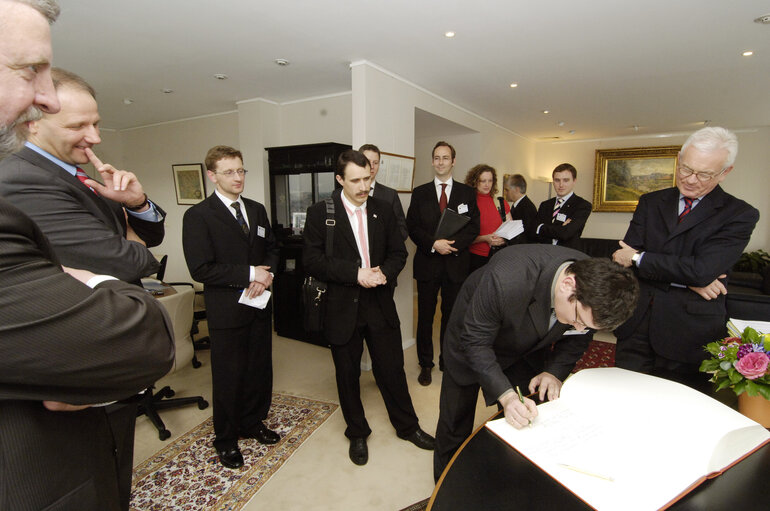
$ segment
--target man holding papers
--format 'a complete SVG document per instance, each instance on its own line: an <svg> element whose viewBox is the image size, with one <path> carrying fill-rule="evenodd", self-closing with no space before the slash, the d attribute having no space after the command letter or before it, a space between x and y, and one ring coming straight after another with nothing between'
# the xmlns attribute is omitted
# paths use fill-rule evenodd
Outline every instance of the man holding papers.
<svg viewBox="0 0 770 511"><path fill-rule="evenodd" d="M452 456L472 430L478 390L482 389L487 404L499 403L504 408L506 420L517 428L527 425L537 412L534 402L525 398L521 401L515 390L516 386L539 392L541 398L556 399L562 382L582 355L591 339L591 329L612 329L631 316L638 294L638 284L632 273L607 259L590 259L583 253L563 247L536 244L509 247L501 251L484 267L470 276L460 291L447 328L444 356L446 368L442 382L434 461L434 476L437 480Z"/></svg>
<svg viewBox="0 0 770 511"><path fill-rule="evenodd" d="M278 248L264 205L242 197L246 177L241 152L229 146L215 146L209 150L205 158L208 178L216 185L215 193L186 211L183 220L183 249L191 277L203 283L211 343L211 360L213 393L214 445L222 465L233 470L244 465L244 460L238 446L239 437L256 438L261 444L276 444L281 437L263 424L271 404L272 378L272 348L271 308L264 305L245 303L266 293L273 280L273 273L278 264Z"/></svg>
<svg viewBox="0 0 770 511"><path fill-rule="evenodd" d="M432 382L431 371L433 365L433 322L439 290L441 290L441 313L440 346L443 346L446 327L457 293L469 272L470 258L468 248L479 233L479 212L477 206L475 189L452 179L452 172L456 156L455 150L448 142L440 141L434 146L432 159L435 176L433 181L414 188L406 220L410 237L417 246L413 264L413 276L417 282L418 298L418 321L416 337L418 359L421 370L418 380L420 384L427 386ZM442 214L447 209L470 218L469 222L450 239L436 238L435 233ZM442 370L442 356L438 358Z"/></svg>

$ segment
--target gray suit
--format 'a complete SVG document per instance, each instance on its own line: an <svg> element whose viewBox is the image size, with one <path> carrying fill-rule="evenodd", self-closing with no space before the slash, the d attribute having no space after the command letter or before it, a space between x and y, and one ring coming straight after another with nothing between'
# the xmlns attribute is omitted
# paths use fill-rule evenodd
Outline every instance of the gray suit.
<svg viewBox="0 0 770 511"><path fill-rule="evenodd" d="M586 350L592 334L564 336L570 326L557 322L549 329L551 314L551 286L558 269L563 263L588 258L585 254L568 248L550 245L527 244L508 247L502 250L483 267L466 279L455 303L447 328L444 350L445 373L442 382L439 419L434 457L434 473L437 478L462 441L472 432L473 417L479 386L483 391L487 405L493 404L499 396L515 385L527 385L531 378L545 370L563 381Z"/></svg>
<svg viewBox="0 0 770 511"><path fill-rule="evenodd" d="M128 499L114 452L133 440L133 428L115 428L127 422L113 420L102 407L93 407L77 412L50 412L43 407L41 400L54 400L74 404L98 403L126 398L147 387L168 371L174 356L171 326L160 304L140 288L115 280L105 281L92 289L63 273L43 234L27 216L4 200L0 201L0 509L112 510L121 508L121 497Z"/></svg>
<svg viewBox="0 0 770 511"><path fill-rule="evenodd" d="M53 162L27 147L0 162L0 195L29 215L46 235L62 264L77 268L85 268L95 273L111 275L128 282L138 282L140 278L154 273L158 268L158 263L147 248L160 244L164 235L163 222L150 222L139 219L129 214L128 221L136 233L147 243L147 247L125 238L126 226L124 214L120 204L94 194L75 177Z"/></svg>

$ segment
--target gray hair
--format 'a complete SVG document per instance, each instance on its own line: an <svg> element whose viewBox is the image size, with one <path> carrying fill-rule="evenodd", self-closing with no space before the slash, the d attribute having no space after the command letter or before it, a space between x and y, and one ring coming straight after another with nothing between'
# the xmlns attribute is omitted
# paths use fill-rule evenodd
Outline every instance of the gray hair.
<svg viewBox="0 0 770 511"><path fill-rule="evenodd" d="M60 8L56 0L11 0L11 1L27 5L39 12L48 22L49 24L53 24L57 20L60 13Z"/></svg>
<svg viewBox="0 0 770 511"><path fill-rule="evenodd" d="M519 174L512 174L514 175L507 176L504 183L504 186L510 188L518 188L522 194L526 194L527 187L527 183L523 175Z"/></svg>
<svg viewBox="0 0 770 511"><path fill-rule="evenodd" d="M732 166L736 158L738 151L738 143L736 135L725 128L719 127L705 127L692 134L685 142L682 146L681 151L683 153L690 145L703 152L712 152L726 149L727 153L723 168Z"/></svg>

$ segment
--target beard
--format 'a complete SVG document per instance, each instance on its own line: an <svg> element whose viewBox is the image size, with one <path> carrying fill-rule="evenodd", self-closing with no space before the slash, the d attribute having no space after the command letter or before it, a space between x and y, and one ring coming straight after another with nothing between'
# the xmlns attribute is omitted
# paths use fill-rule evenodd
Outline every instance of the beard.
<svg viewBox="0 0 770 511"><path fill-rule="evenodd" d="M42 112L34 106L30 106L27 110L18 117L14 122L9 125L0 127L0 160L11 154L21 149L28 136L28 127L27 122L32 121L36 121L42 118Z"/></svg>

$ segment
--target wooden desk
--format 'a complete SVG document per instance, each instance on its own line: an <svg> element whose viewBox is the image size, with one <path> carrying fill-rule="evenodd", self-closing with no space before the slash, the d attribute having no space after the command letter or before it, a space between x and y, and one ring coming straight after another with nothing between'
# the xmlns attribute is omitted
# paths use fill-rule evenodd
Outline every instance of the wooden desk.
<svg viewBox="0 0 770 511"><path fill-rule="evenodd" d="M492 510L563 511L588 510L593 509L483 426L481 426L466 441L444 471L434 491L428 506L429 511ZM770 443L723 474L702 484L668 509L680 511L718 511L722 510L741 511L766 511L770 505L770 486L767 482L767 476L770 472Z"/></svg>

